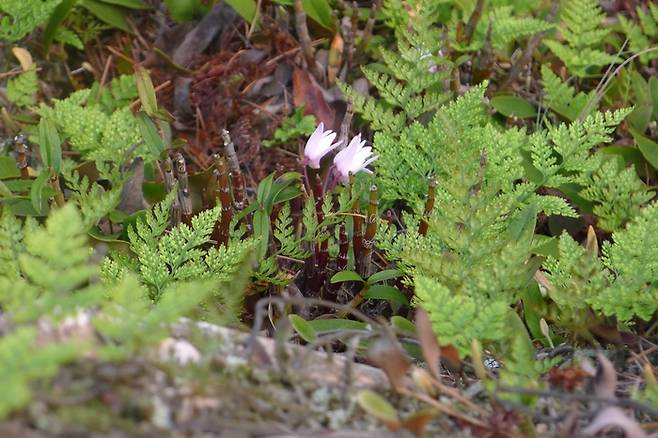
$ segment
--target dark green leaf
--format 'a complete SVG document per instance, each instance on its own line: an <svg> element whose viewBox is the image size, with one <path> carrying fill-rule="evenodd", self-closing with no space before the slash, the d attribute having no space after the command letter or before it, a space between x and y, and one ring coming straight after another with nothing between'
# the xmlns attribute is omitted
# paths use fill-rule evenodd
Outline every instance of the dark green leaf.
<svg viewBox="0 0 658 438"><path fill-rule="evenodd" d="M396 269L390 269L388 270L384 270L373 274L367 279L367 283L371 285L380 282L388 280L402 276L402 272Z"/></svg>
<svg viewBox="0 0 658 438"><path fill-rule="evenodd" d="M256 12L256 7L257 5L255 0L226 0L226 3L230 5L247 23L251 23L255 16Z"/></svg>
<svg viewBox="0 0 658 438"><path fill-rule="evenodd" d="M158 159L162 157L162 153L165 149L165 146L153 121L145 112L139 112L137 115L137 121L140 132L154 159Z"/></svg>
<svg viewBox="0 0 658 438"><path fill-rule="evenodd" d="M524 207L521 211L514 215L510 221L509 228L512 238L512 240L517 241L521 240L525 236L532 237L535 229L536 219L538 212L537 204L532 203Z"/></svg>
<svg viewBox="0 0 658 438"><path fill-rule="evenodd" d="M10 198L14 196L10 189L1 181L0 182L0 197L5 198Z"/></svg>
<svg viewBox="0 0 658 438"><path fill-rule="evenodd" d="M16 161L12 158L8 156L0 156L0 179L5 179L16 178L20 177L20 170L18 169Z"/></svg>
<svg viewBox="0 0 658 438"><path fill-rule="evenodd" d="M44 51L47 51L54 38L57 31L62 22L77 3L77 0L63 0L54 10L49 19L43 34L43 39Z"/></svg>
<svg viewBox="0 0 658 438"><path fill-rule="evenodd" d="M353 281L364 282L364 281L359 274L353 271L340 271L333 275L330 280L331 283L336 283L348 281Z"/></svg>
<svg viewBox="0 0 658 438"><path fill-rule="evenodd" d="M304 341L310 343L316 340L317 336L316 332L310 324L305 320L299 316L294 314L289 314L288 318L290 322L293 327Z"/></svg>
<svg viewBox="0 0 658 438"><path fill-rule="evenodd" d="M332 13L331 8L327 0L302 0L303 9L307 15L319 24L328 29L331 29L333 24L332 17Z"/></svg>
<svg viewBox="0 0 658 438"><path fill-rule="evenodd" d="M491 101L492 106L499 112L507 117L530 118L537 116L537 109L526 100L516 96L508 95L500 95L492 98Z"/></svg>
<svg viewBox="0 0 658 438"><path fill-rule="evenodd" d="M39 136L38 140L39 144L41 157L44 165L53 169L55 173L59 173L61 165L61 160L62 156L61 145L62 142L56 126L50 119L44 117L40 121L38 126Z"/></svg>
<svg viewBox="0 0 658 438"><path fill-rule="evenodd" d="M45 203L43 190L50 178L50 174L46 170L42 170L42 171L35 180L32 186L30 194L30 199L33 207L35 211L40 212L46 211L47 203Z"/></svg>
<svg viewBox="0 0 658 438"><path fill-rule="evenodd" d="M394 287L386 285L375 285L370 287L369 287L364 297L364 298L369 299L376 299L387 300L405 306L409 304L407 299L404 294Z"/></svg>
<svg viewBox="0 0 658 438"><path fill-rule="evenodd" d="M316 333L320 334L326 332L333 332L343 330L366 330L366 324L362 322L345 319L315 319L317 320L307 321L307 322L313 329Z"/></svg>
<svg viewBox="0 0 658 438"><path fill-rule="evenodd" d="M415 334L416 332L416 328L414 323L403 317L397 315L392 317L390 322L392 326L399 330L406 331L410 333Z"/></svg>
<svg viewBox="0 0 658 438"><path fill-rule="evenodd" d="M116 28L132 34L133 33L129 26L123 9L117 6L107 4L97 0L83 0L80 4L100 20Z"/></svg>
<svg viewBox="0 0 658 438"><path fill-rule="evenodd" d="M147 70L139 64L134 64L134 75L139 96L143 110L149 115L153 116L158 111L156 93L151 79Z"/></svg>
<svg viewBox="0 0 658 438"><path fill-rule="evenodd" d="M630 131L634 138L636 144L638 148L646 160L652 165L654 169L658 169L658 144L652 140L646 137L639 132L632 129Z"/></svg>
<svg viewBox="0 0 658 438"><path fill-rule="evenodd" d="M150 9L150 6L146 5L142 0L100 0L104 3L120 6L131 9L140 10Z"/></svg>
<svg viewBox="0 0 658 438"><path fill-rule="evenodd" d="M253 216L253 224L254 236L259 239L257 254L258 256L258 260L263 260L267 252L270 232L270 217L264 210L258 209Z"/></svg>
<svg viewBox="0 0 658 438"><path fill-rule="evenodd" d="M271 203L266 202L268 199L272 190L274 174L270 174L259 183L257 190L257 194L256 198L258 203L267 211L267 205L269 204L271 210Z"/></svg>

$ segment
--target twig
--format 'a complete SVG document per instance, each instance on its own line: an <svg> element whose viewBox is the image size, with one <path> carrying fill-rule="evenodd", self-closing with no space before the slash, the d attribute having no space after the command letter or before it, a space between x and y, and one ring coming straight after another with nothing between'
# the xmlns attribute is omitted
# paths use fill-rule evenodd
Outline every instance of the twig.
<svg viewBox="0 0 658 438"><path fill-rule="evenodd" d="M526 388L517 388L500 385L496 387L495 392L502 392L519 394L524 395L532 395L547 398L553 398L570 401L575 401L592 402L615 405L632 409L646 413L658 418L658 409L636 400L632 399L611 398L599 397L593 395L572 393L565 393L548 390L541 390Z"/></svg>
<svg viewBox="0 0 658 438"><path fill-rule="evenodd" d="M433 177L429 177L428 191L425 208L423 215L420 222L419 229L419 234L422 236L426 236L428 229L429 223L429 219L432 213L434 207L437 182Z"/></svg>
<svg viewBox="0 0 658 438"><path fill-rule="evenodd" d="M307 62L309 69L313 75L320 83L324 83L324 75L319 69L314 56L314 49L311 43L311 39L308 30L306 19L306 15L303 8L302 0L294 0L295 20L295 25L302 51Z"/></svg>

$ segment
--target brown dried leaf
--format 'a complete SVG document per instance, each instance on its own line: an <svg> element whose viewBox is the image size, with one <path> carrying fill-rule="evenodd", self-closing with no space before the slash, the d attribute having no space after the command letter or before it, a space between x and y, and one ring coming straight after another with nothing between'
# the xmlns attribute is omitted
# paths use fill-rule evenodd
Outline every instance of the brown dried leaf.
<svg viewBox="0 0 658 438"><path fill-rule="evenodd" d="M411 364L411 362L402 349L396 339L392 336L385 334L372 343L368 351L368 359L375 365L383 370L386 374L392 387L399 391L405 387L405 380L406 374Z"/></svg>
<svg viewBox="0 0 658 438"><path fill-rule="evenodd" d="M437 338L433 330L432 325L427 312L423 308L417 307L416 316L415 320L416 324L416 329L422 352L430 372L437 380L441 380L440 371L441 349L438 343Z"/></svg>
<svg viewBox="0 0 658 438"><path fill-rule="evenodd" d="M599 247L597 237L594 228L590 225L587 232L586 248L588 252L592 257L598 257Z"/></svg>
<svg viewBox="0 0 658 438"><path fill-rule="evenodd" d="M296 107L304 106L305 110L305 114L315 116L319 122L323 122L326 128L333 128L335 116L333 111L329 107L319 87L307 72L299 68L295 68L293 74L293 100Z"/></svg>
<svg viewBox="0 0 658 438"><path fill-rule="evenodd" d="M614 406L610 406L601 410L596 416L590 425L583 429L582 433L587 436L593 436L606 429L614 427L620 428L624 431L626 438L642 438L646 437L646 433L635 420L627 416L619 407Z"/></svg>
<svg viewBox="0 0 658 438"><path fill-rule="evenodd" d="M615 392L617 385L617 375L613 365L603 354L599 353L597 356L600 366L595 378L594 391L598 397L607 398L615 398Z"/></svg>
<svg viewBox="0 0 658 438"><path fill-rule="evenodd" d="M432 408L428 408L417 412L409 417L406 418L402 423L402 427L407 430L408 430L414 434L414 436L421 438L426 436L426 429L431 420L439 414L439 410Z"/></svg>

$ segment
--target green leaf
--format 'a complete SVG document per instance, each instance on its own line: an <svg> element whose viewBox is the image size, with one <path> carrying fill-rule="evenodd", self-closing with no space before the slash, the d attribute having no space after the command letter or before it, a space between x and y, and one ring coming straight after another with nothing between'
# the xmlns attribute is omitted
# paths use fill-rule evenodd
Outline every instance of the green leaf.
<svg viewBox="0 0 658 438"><path fill-rule="evenodd" d="M149 115L154 115L157 111L157 101L153 83L147 70L139 64L134 64L134 75L139 97L144 111Z"/></svg>
<svg viewBox="0 0 658 438"><path fill-rule="evenodd" d="M319 24L328 29L331 29L333 24L332 17L332 13L331 8L327 0L302 0L303 9L307 15Z"/></svg>
<svg viewBox="0 0 658 438"><path fill-rule="evenodd" d="M49 180L50 174L44 169L38 176L35 180L32 186L30 194L30 199L33 207L35 211L39 212L43 212L46 208L44 204L43 190Z"/></svg>
<svg viewBox="0 0 658 438"><path fill-rule="evenodd" d="M8 156L0 156L0 179L5 179L16 178L20 177L20 171L17 166L16 161L12 158Z"/></svg>
<svg viewBox="0 0 658 438"><path fill-rule="evenodd" d="M357 321L345 319L315 319L317 320L307 321L307 322L313 329L316 333L333 332L343 330L366 330L367 326L365 323Z"/></svg>
<svg viewBox="0 0 658 438"><path fill-rule="evenodd" d="M409 332L415 335L416 331L416 328L414 323L403 317L397 315L392 317L390 321L392 326L396 329Z"/></svg>
<svg viewBox="0 0 658 438"><path fill-rule="evenodd" d="M107 4L97 0L83 0L81 3L82 6L94 15L100 20L116 28L131 34L133 33L129 26L123 9L117 6Z"/></svg>
<svg viewBox="0 0 658 438"><path fill-rule="evenodd" d="M646 160L652 165L654 169L658 169L658 144L650 139L646 137L636 130L630 129L630 131L634 138L636 144L638 148Z"/></svg>
<svg viewBox="0 0 658 438"><path fill-rule="evenodd" d="M308 343L315 341L317 337L316 333L312 326L304 319L299 316L294 314L289 314L288 318L290 322L293 327L297 332L302 339Z"/></svg>
<svg viewBox="0 0 658 438"><path fill-rule="evenodd" d="M151 9L150 6L146 5L142 0L100 0L104 3L109 4L137 10L142 10Z"/></svg>
<svg viewBox="0 0 658 438"><path fill-rule="evenodd" d="M60 172L62 155L61 146L62 142L55 123L51 120L45 117L40 120L38 127L39 135L38 139L41 157L44 165L53 169L56 174Z"/></svg>
<svg viewBox="0 0 658 438"><path fill-rule="evenodd" d="M530 118L537 116L537 109L527 101L519 97L510 95L500 95L492 98L491 101L492 106L499 112L507 117Z"/></svg>
<svg viewBox="0 0 658 438"><path fill-rule="evenodd" d="M270 216L264 210L260 209L253 214L253 224L254 236L259 239L257 250L257 255L259 261L264 259L267 252L270 232Z"/></svg>
<svg viewBox="0 0 658 438"><path fill-rule="evenodd" d="M1 181L0 182L0 197L5 198L10 198L14 196L10 189Z"/></svg>
<svg viewBox="0 0 658 438"><path fill-rule="evenodd" d="M388 280L402 276L402 272L396 269L390 269L388 270L384 270L373 274L367 279L367 283L370 285L380 282Z"/></svg>
<svg viewBox="0 0 658 438"><path fill-rule="evenodd" d="M153 121L145 112L139 112L136 117L138 126L145 143L148 147L154 159L158 159L162 157L162 153L165 149L165 146Z"/></svg>
<svg viewBox="0 0 658 438"><path fill-rule="evenodd" d="M54 10L49 19L43 34L43 39L44 51L47 51L54 38L57 31L62 22L77 3L78 0L63 0Z"/></svg>
<svg viewBox="0 0 658 438"><path fill-rule="evenodd" d="M510 220L509 229L513 240L516 241L520 240L525 236L529 236L531 237L535 229L537 213L538 213L538 209L537 205L533 203L526 206Z"/></svg>
<svg viewBox="0 0 658 438"><path fill-rule="evenodd" d="M259 183L257 190L257 198L256 196L257 201L261 207L265 208L266 212L268 210L266 207L267 202L266 202L269 197L272 190L273 180L274 174L270 174ZM270 207L271 210L271 203L269 203Z"/></svg>
<svg viewBox="0 0 658 438"><path fill-rule="evenodd" d="M230 5L247 23L251 23L255 16L256 12L256 7L257 5L255 0L226 0L226 3Z"/></svg>
<svg viewBox="0 0 658 438"><path fill-rule="evenodd" d="M357 396L357 402L362 409L374 416L391 428L400 428L400 420L394 407L390 403L377 393L371 390L362 390Z"/></svg>
<svg viewBox="0 0 658 438"><path fill-rule="evenodd" d="M370 287L369 288L364 297L366 299L377 299L386 300L405 306L409 304L407 299L405 295L396 288L391 286L385 285L375 285Z"/></svg>
<svg viewBox="0 0 658 438"><path fill-rule="evenodd" d="M330 280L331 283L336 283L348 281L353 281L364 282L364 281L359 274L353 271L349 271L341 271L334 274Z"/></svg>

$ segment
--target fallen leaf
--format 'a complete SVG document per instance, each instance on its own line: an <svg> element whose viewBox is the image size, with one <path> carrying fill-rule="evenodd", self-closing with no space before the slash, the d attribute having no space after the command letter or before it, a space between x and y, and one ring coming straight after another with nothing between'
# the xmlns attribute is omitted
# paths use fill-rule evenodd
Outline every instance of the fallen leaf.
<svg viewBox="0 0 658 438"><path fill-rule="evenodd" d="M592 423L582 430L582 433L587 436L593 436L604 430L614 427L620 428L624 431L626 438L641 438L646 437L646 433L635 420L629 417L619 407L611 406L603 409L597 414Z"/></svg>
<svg viewBox="0 0 658 438"><path fill-rule="evenodd" d="M385 334L373 342L368 351L368 359L375 365L383 370L386 374L392 387L397 390L404 389L406 373L410 366L411 362L404 352L395 338L391 335Z"/></svg>
<svg viewBox="0 0 658 438"><path fill-rule="evenodd" d="M437 338L433 330L431 322L427 313L424 309L419 307L416 312L416 329L422 352L430 372L437 380L441 380L440 371L441 349L438 343Z"/></svg>
<svg viewBox="0 0 658 438"><path fill-rule="evenodd" d="M314 115L318 121L323 123L327 127L334 127L335 116L334 112L330 109L324 97L320 88L306 71L295 67L293 74L293 100L296 107L304 106L304 110L305 115Z"/></svg>
<svg viewBox="0 0 658 438"><path fill-rule="evenodd" d="M600 366L595 377L594 390L595 394L599 397L606 398L615 398L615 392L617 385L617 375L613 365L603 354L599 353L597 356Z"/></svg>

